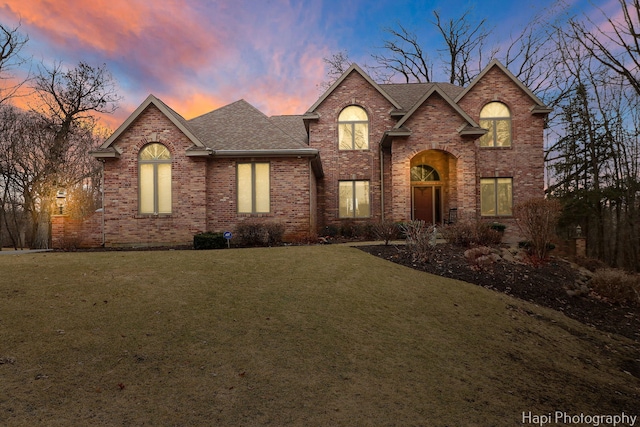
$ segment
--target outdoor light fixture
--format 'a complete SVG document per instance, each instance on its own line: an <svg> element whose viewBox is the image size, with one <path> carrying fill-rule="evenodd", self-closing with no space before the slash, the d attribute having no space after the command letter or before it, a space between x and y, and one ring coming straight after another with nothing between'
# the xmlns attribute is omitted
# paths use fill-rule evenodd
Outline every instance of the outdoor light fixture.
<svg viewBox="0 0 640 427"><path fill-rule="evenodd" d="M56 195L56 206L58 207L59 211L59 215L63 215L63 210L66 204L66 194L65 190L59 190Z"/></svg>
<svg viewBox="0 0 640 427"><path fill-rule="evenodd" d="M582 229L580 225L577 225L576 228L576 237L581 237Z"/></svg>

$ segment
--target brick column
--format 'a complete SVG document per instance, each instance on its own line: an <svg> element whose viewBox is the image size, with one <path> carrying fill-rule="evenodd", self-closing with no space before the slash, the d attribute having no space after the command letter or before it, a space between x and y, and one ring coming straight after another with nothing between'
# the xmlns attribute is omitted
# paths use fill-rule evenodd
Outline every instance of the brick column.
<svg viewBox="0 0 640 427"><path fill-rule="evenodd" d="M66 230L66 223L69 215L53 215L51 221L51 232L52 248L57 249L61 249L65 240Z"/></svg>

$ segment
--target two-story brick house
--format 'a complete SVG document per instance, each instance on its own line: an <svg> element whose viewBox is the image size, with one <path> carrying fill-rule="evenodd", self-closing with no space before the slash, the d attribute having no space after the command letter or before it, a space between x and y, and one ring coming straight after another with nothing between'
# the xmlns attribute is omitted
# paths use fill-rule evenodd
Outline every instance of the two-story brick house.
<svg viewBox="0 0 640 427"><path fill-rule="evenodd" d="M465 88L443 83L377 84L357 65L352 66L302 115L268 117L242 100L188 121L151 94L92 156L103 162L104 203L99 222L100 241L106 246L188 244L197 232L230 230L243 221L252 220L283 223L286 240L310 239L330 225L339 226L345 222L404 221L417 218L438 224L456 218L484 219L504 223L515 232L511 216L514 203L543 195L543 127L549 109L499 62L494 60ZM54 242L65 229L54 222Z"/></svg>

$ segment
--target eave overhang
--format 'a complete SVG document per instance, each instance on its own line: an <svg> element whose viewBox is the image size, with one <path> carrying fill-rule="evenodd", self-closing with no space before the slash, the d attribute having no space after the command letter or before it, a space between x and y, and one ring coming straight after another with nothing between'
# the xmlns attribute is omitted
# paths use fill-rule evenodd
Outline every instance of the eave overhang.
<svg viewBox="0 0 640 427"><path fill-rule="evenodd" d="M227 158L266 158L270 157L289 158L310 158L312 167L314 172L317 177L323 177L324 175L319 153L317 149L307 148L309 149L286 149L242 150L224 149L216 150L209 148L203 150L198 147L193 147L186 151L187 157Z"/></svg>
<svg viewBox="0 0 640 427"><path fill-rule="evenodd" d="M487 129L482 128L473 126L465 125L460 126L457 130L460 136L478 137L482 136L487 133Z"/></svg>
<svg viewBox="0 0 640 427"><path fill-rule="evenodd" d="M398 137L408 137L412 134L411 130L405 127L400 127L402 128L388 130L384 132L381 142L381 146L384 148L390 148L392 139Z"/></svg>
<svg viewBox="0 0 640 427"><path fill-rule="evenodd" d="M553 110L552 108L542 105L533 105L530 109L531 113L535 115L542 114L542 115L546 115L552 112Z"/></svg>
<svg viewBox="0 0 640 427"><path fill-rule="evenodd" d="M97 159L118 158L119 158L121 153L116 149L113 147L110 147L106 148L99 148L95 150L90 151L89 154L93 157Z"/></svg>

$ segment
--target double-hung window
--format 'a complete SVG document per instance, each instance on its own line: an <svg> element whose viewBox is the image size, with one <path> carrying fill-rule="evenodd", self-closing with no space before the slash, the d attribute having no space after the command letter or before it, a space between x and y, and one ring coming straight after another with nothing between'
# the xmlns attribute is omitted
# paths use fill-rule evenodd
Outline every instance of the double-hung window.
<svg viewBox="0 0 640 427"><path fill-rule="evenodd" d="M483 107L480 113L480 127L487 129L487 133L480 138L480 147L510 147L512 142L511 137L511 115L509 109L505 104L498 102L490 102Z"/></svg>
<svg viewBox="0 0 640 427"><path fill-rule="evenodd" d="M238 213L270 213L270 163L237 163L237 179Z"/></svg>
<svg viewBox="0 0 640 427"><path fill-rule="evenodd" d="M339 136L339 150L364 150L369 148L369 123L366 111L362 107L351 105L342 110L338 118Z"/></svg>
<svg viewBox="0 0 640 427"><path fill-rule="evenodd" d="M370 188L369 181L361 180L363 181L339 181L339 218L367 218L371 216L370 199Z"/></svg>
<svg viewBox="0 0 640 427"><path fill-rule="evenodd" d="M513 178L481 178L480 183L480 190L481 212L481 216L512 216L513 199L512 197L513 189Z"/></svg>
<svg viewBox="0 0 640 427"><path fill-rule="evenodd" d="M156 215L161 214L170 214L172 210L171 167L171 155L168 149L164 145L157 143L152 143L145 146L139 153L139 213Z"/></svg>

